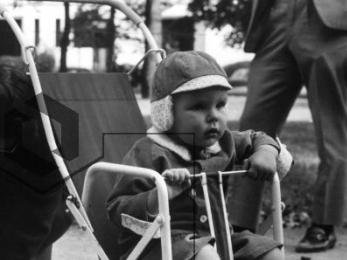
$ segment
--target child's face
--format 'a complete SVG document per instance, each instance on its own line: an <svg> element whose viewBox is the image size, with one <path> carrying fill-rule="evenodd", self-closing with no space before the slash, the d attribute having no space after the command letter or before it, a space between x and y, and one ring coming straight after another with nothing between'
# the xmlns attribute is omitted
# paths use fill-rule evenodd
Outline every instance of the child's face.
<svg viewBox="0 0 347 260"><path fill-rule="evenodd" d="M214 86L214 87L204 89L195 91L178 93L173 95L174 109L174 123L171 131L174 133L184 133L178 136L184 143L201 148L205 148L214 144L221 138L225 131L226 127L227 116L225 110L228 98L227 92L224 88Z"/></svg>

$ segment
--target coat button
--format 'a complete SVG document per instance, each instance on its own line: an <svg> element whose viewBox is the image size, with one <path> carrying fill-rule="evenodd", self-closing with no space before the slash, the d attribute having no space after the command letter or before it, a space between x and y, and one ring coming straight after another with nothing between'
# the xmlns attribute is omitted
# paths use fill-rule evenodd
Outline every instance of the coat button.
<svg viewBox="0 0 347 260"><path fill-rule="evenodd" d="M205 223L207 220L208 219L206 215L201 215L200 217L200 221L201 223Z"/></svg>

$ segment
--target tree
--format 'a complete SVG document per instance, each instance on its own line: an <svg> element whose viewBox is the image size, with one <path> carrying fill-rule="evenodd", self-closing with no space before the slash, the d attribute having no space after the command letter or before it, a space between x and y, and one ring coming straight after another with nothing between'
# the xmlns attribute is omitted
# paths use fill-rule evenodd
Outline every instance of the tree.
<svg viewBox="0 0 347 260"><path fill-rule="evenodd" d="M251 10L251 0L215 0L213 4L211 0L192 0L188 8L193 13L193 17L198 21L206 21L211 27L220 29L222 27L226 25L231 25L233 29L227 40L227 43L232 46L240 46L244 40L245 34L250 16Z"/></svg>
<svg viewBox="0 0 347 260"><path fill-rule="evenodd" d="M115 15L115 8L111 7L110 10L110 17L107 24L107 41L106 46L107 44L106 64L106 70L109 72L114 71L115 64L114 63L114 49L115 47L114 43L116 36L116 28L114 23Z"/></svg>
<svg viewBox="0 0 347 260"><path fill-rule="evenodd" d="M94 50L94 61L97 61L99 58L99 48L106 48L106 59L105 63L107 72L114 71L115 67L114 60L114 56L115 40L118 35L114 21L115 19L115 8L106 6L102 7L98 5L85 5L80 5L73 21L74 39L73 39L75 47L92 47Z"/></svg>
<svg viewBox="0 0 347 260"><path fill-rule="evenodd" d="M107 46L107 26L108 22L106 18L103 17L103 13L101 13L99 6L95 5L87 5L83 4L85 5L80 5L73 21L74 39L74 43L76 47L86 47L101 48Z"/></svg>
<svg viewBox="0 0 347 260"><path fill-rule="evenodd" d="M70 5L68 2L64 2L65 18L65 25L63 34L61 40L61 51L60 68L60 72L66 72L67 70L66 59L67 53L67 49L70 41L69 40L69 36L71 29L71 22L69 13L69 9Z"/></svg>

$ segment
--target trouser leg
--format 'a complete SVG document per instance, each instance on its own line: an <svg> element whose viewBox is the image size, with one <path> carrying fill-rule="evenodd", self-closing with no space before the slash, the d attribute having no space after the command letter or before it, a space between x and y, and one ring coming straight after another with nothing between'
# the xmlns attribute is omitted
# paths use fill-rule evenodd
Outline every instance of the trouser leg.
<svg viewBox="0 0 347 260"><path fill-rule="evenodd" d="M316 132L319 157L321 161L319 166L317 179L315 185L313 212L313 221L317 223L337 225L342 223L344 214L347 207L347 106L347 44L324 53L313 63L310 74L308 93L309 100Z"/></svg>
<svg viewBox="0 0 347 260"><path fill-rule="evenodd" d="M278 55L271 53L268 55L260 51L252 63L251 67L247 98L247 100L240 123L240 130L251 129L264 131L273 137L277 135L285 121L288 114L301 88L299 73L294 60L288 52L281 50ZM255 229L258 222L262 197L264 182L258 181L248 178L237 178L230 186L228 201L228 206L230 214L230 223L234 225ZM273 55L278 56L275 60Z"/></svg>
<svg viewBox="0 0 347 260"><path fill-rule="evenodd" d="M252 64L250 72L250 77L246 103L243 113L240 120L240 130L252 129L258 131L263 131L273 137L275 137L280 131L295 100L298 95L301 88L300 75L298 71L294 60L285 65L285 62L277 64L267 64L260 59L256 58Z"/></svg>
<svg viewBox="0 0 347 260"><path fill-rule="evenodd" d="M262 30L265 34L262 40L257 47L257 53L251 65L246 105L241 118L240 125L240 130L251 129L264 131L272 136L277 135L285 121L288 114L301 88L301 81L296 62L287 47L288 35L288 28L291 28L293 6L291 1L276 1L269 12L268 19L262 23ZM248 228L255 229L257 224L261 203L264 183L260 181L255 181L249 178L240 178L230 185L231 189L228 198L228 206L231 224Z"/></svg>
<svg viewBox="0 0 347 260"><path fill-rule="evenodd" d="M52 249L53 245L50 245L48 246L42 250L40 252L37 256L30 260L51 260L52 256Z"/></svg>
<svg viewBox="0 0 347 260"><path fill-rule="evenodd" d="M300 66L300 70L308 89L308 97L316 134L318 152L320 161L316 183L314 185L313 221L319 224L331 224L336 225L341 223L346 206L347 200L346 196L347 152L347 88L346 80L347 40L347 32L343 30L334 30L323 23L312 1L301 1L302 5L296 9L296 15L292 29L292 38L289 46Z"/></svg>

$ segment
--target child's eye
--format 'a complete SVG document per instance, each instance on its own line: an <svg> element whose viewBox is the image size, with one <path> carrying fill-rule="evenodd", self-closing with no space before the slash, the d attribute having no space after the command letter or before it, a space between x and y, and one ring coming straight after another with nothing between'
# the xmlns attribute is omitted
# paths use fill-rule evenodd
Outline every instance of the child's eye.
<svg viewBox="0 0 347 260"><path fill-rule="evenodd" d="M215 106L219 109L221 109L225 107L226 106L226 102L224 101L217 103L217 106Z"/></svg>
<svg viewBox="0 0 347 260"><path fill-rule="evenodd" d="M203 110L204 109L204 105L202 104L196 104L192 106L191 109L192 110Z"/></svg>

